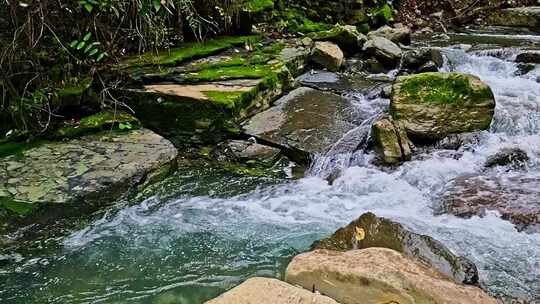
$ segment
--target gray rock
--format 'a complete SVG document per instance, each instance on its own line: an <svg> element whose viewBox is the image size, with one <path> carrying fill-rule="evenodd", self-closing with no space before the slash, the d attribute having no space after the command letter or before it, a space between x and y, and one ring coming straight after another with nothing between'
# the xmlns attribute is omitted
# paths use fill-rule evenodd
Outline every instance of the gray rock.
<svg viewBox="0 0 540 304"><path fill-rule="evenodd" d="M532 6L528 7L521 7L504 9L500 10L496 10L491 13L485 21L490 25L495 25L515 27L527 27L531 29L540 29L540 6Z"/></svg>
<svg viewBox="0 0 540 304"><path fill-rule="evenodd" d="M292 161L305 162L308 156L324 152L341 138L343 134L355 127L355 116L351 109L352 105L349 101L341 96L308 88L301 87L278 100L273 107L252 117L243 126L245 133L256 138L261 143L268 142L284 148L289 153L296 154L291 157ZM300 152L299 155L293 152Z"/></svg>
<svg viewBox="0 0 540 304"><path fill-rule="evenodd" d="M366 36L359 32L355 26L349 25L338 25L328 31L316 32L308 34L308 38L309 37L316 41L330 41L337 44L344 50L349 53L356 53L360 51L367 40Z"/></svg>
<svg viewBox="0 0 540 304"><path fill-rule="evenodd" d="M331 42L316 42L313 51L312 57L312 61L326 68L331 71L338 71L343 64L344 60L344 55L340 48L335 44Z"/></svg>
<svg viewBox="0 0 540 304"><path fill-rule="evenodd" d="M440 242L428 236L417 234L408 230L402 225L385 218L380 218L372 213L366 213L345 227L341 228L328 238L316 242L312 245L312 249L326 249L340 251L346 251L354 249L362 249L376 247L389 248L397 251L414 260L424 263L451 278L456 282L465 284L476 285L479 279L477 269L474 263L463 257L458 256L453 253Z"/></svg>
<svg viewBox="0 0 540 304"><path fill-rule="evenodd" d="M152 181L168 173L174 167L177 151L171 143L160 136L146 129L142 129L123 133L109 133L88 136L66 142L56 142L46 143L26 151L20 156L10 156L0 159L0 171L7 174L0 174L0 219L3 215L20 218L30 218L39 210L45 212L51 207L63 209L73 208L92 209L112 202L133 187L147 181Z"/></svg>
<svg viewBox="0 0 540 304"><path fill-rule="evenodd" d="M421 48L419 49L411 50L404 52L403 57L402 64L402 68L409 71L413 73L422 72L426 72L426 65L431 65L430 69L434 69L436 70L444 65L444 59L440 50L435 48Z"/></svg>
<svg viewBox="0 0 540 304"><path fill-rule="evenodd" d="M407 27L403 26L399 27L392 27L385 25L374 31L368 32L368 39L372 39L375 37L382 37L387 39L395 43L410 44L411 40L411 30Z"/></svg>
<svg viewBox="0 0 540 304"><path fill-rule="evenodd" d="M281 150L276 148L256 143L255 141L230 140L223 143L219 144L213 152L213 155L216 160L221 161L232 162L246 164L256 164L258 165L269 166L273 164L280 158Z"/></svg>
<svg viewBox="0 0 540 304"><path fill-rule="evenodd" d="M400 62L402 55L402 51L398 45L387 39L382 37L374 37L367 41L364 46L363 49L367 54L372 55L383 64L388 67L395 67Z"/></svg>
<svg viewBox="0 0 540 304"><path fill-rule="evenodd" d="M525 166L529 159L529 158L526 152L519 148L503 148L499 152L487 158L485 165L487 167L506 166L510 166L514 168L521 168Z"/></svg>
<svg viewBox="0 0 540 304"><path fill-rule="evenodd" d="M494 116L495 100L493 93L489 87L477 77L472 75L455 73L424 73L410 76L404 76L398 77L393 86L390 110L393 119L405 128L410 139L414 142L429 142L439 140L451 134L479 131L488 129Z"/></svg>

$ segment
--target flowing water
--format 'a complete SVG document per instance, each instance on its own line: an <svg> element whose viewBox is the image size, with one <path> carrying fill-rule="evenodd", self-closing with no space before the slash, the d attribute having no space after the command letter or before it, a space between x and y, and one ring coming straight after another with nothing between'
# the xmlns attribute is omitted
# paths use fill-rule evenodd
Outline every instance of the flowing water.
<svg viewBox="0 0 540 304"><path fill-rule="evenodd" d="M462 155L458 158L443 150L431 150L394 169L382 169L370 164L374 154L363 148L369 134L369 124L388 106L388 101L362 92L349 94L365 118L365 123L347 134L334 146L332 154L319 157L308 177L292 181L244 177L210 169L183 169L154 188L151 197L111 213L63 239L60 248L39 253L15 255L15 261L0 269L0 303L201 303L252 276L280 277L291 257L307 249L313 241L325 236L367 211L400 221L413 230L437 238L456 252L469 257L478 265L482 283L491 294L524 298L540 304L540 233L519 233L512 224L501 219L495 211L482 218L461 219L450 215L434 216L434 208L448 183L456 177L466 174L511 175L511 171L482 169L486 158L505 146L517 146L527 151L531 159L524 176L538 180L540 173L540 71L539 67L523 76L516 76L517 65L511 62L516 50L465 52L458 48L445 48L447 60L445 70L471 73L479 76L493 88L497 99L496 117L490 131L482 133L478 142L461 151ZM320 175L336 167L342 169L340 176L330 185ZM526 199L539 201L538 189L525 189ZM535 182L515 187L535 187Z"/></svg>

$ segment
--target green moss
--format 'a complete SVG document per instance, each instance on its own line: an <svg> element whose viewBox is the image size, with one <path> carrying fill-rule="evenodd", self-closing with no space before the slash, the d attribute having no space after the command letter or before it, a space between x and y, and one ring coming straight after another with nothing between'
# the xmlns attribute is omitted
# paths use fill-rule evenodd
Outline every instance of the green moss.
<svg viewBox="0 0 540 304"><path fill-rule="evenodd" d="M274 8L274 0L249 0L245 3L245 7L247 11L254 13L270 10Z"/></svg>
<svg viewBox="0 0 540 304"><path fill-rule="evenodd" d="M235 107L237 102L241 99L242 94L246 93L245 92L239 91L231 91L227 92L219 91L207 91L203 92L211 101L222 104L229 108L233 108Z"/></svg>
<svg viewBox="0 0 540 304"><path fill-rule="evenodd" d="M186 43L181 47L170 50L166 52L162 52L157 54L153 53L147 53L137 57L128 59L124 63L124 65L131 66L158 65L175 65L188 60L201 58L218 53L233 46L242 45L248 42L255 42L260 40L260 36L240 36L236 37L226 37L210 40L203 43Z"/></svg>
<svg viewBox="0 0 540 304"><path fill-rule="evenodd" d="M247 65L243 66L216 67L203 70L197 72L193 72L185 75L184 81L194 83L205 81L215 81L219 80L240 79L254 79L261 78L267 75L269 71L268 66L264 65Z"/></svg>
<svg viewBox="0 0 540 304"><path fill-rule="evenodd" d="M37 143L15 142L8 142L0 144L0 158L12 155L15 155L22 156L24 151L25 151L36 146L38 144Z"/></svg>
<svg viewBox="0 0 540 304"><path fill-rule="evenodd" d="M18 216L22 217L26 216L30 214L38 207L37 204L33 204L22 202L17 201L9 197L0 197L0 209L3 209L8 211L8 213L14 214Z"/></svg>
<svg viewBox="0 0 540 304"><path fill-rule="evenodd" d="M93 77L88 77L81 79L77 79L70 81L63 87L58 89L56 92L59 97L63 97L78 96L83 94L91 85L93 81Z"/></svg>
<svg viewBox="0 0 540 304"><path fill-rule="evenodd" d="M140 122L132 116L124 112L119 111L107 110L81 119L77 124L71 125L67 125L55 131L52 138L73 138L97 131L109 129L135 129L140 127Z"/></svg>
<svg viewBox="0 0 540 304"><path fill-rule="evenodd" d="M297 9L288 9L285 13L285 18L288 23L288 28L289 32L294 33L305 33L323 31L330 30L333 26L329 24L318 22L313 21L306 17L305 13Z"/></svg>
<svg viewBox="0 0 540 304"><path fill-rule="evenodd" d="M401 92L413 100L418 100L419 102L432 103L441 103L454 104L460 102L471 102L482 101L493 97L491 90L487 87L476 89L472 86L468 76L455 73L448 74L434 73L425 73L401 78Z"/></svg>

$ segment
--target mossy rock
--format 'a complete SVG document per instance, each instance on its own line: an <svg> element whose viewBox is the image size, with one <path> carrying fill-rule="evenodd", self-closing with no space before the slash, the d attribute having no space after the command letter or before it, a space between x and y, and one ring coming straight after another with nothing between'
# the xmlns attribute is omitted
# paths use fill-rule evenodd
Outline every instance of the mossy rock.
<svg viewBox="0 0 540 304"><path fill-rule="evenodd" d="M382 161L386 164L391 165L401 163L399 162L410 160L412 153L411 144L404 129L402 128L389 117L383 117L374 123L372 135L376 146L382 157Z"/></svg>
<svg viewBox="0 0 540 304"><path fill-rule="evenodd" d="M476 76L457 73L442 73L434 72L398 77L393 86L390 108L390 112L394 120L404 127L409 137L414 141L422 142L439 140L450 134L461 133L485 130L489 128L494 115L495 107L495 99L492 90Z"/></svg>
<svg viewBox="0 0 540 304"><path fill-rule="evenodd" d="M364 44L367 40L366 36L359 32L355 26L348 25L342 26L343 25L338 25L329 30L311 33L306 35L315 41L330 41L335 43L341 47L344 50L349 53L356 53L361 51Z"/></svg>
<svg viewBox="0 0 540 304"><path fill-rule="evenodd" d="M69 123L53 132L52 138L73 138L88 134L106 130L115 130L126 131L140 128L141 126L139 120L129 114L122 111L117 111L110 109L82 118L79 122L73 123Z"/></svg>
<svg viewBox="0 0 540 304"><path fill-rule="evenodd" d="M413 259L428 265L436 269L458 283L470 284L474 285L478 283L479 278L477 269L474 263L463 257L458 256L453 253L442 243L426 235L421 235L410 231L400 224L385 218L380 218L372 213L365 213L357 219L353 221L348 225L338 230L331 236L327 238L316 242L312 245L312 249L325 249L339 251L344 251L377 247L393 249Z"/></svg>

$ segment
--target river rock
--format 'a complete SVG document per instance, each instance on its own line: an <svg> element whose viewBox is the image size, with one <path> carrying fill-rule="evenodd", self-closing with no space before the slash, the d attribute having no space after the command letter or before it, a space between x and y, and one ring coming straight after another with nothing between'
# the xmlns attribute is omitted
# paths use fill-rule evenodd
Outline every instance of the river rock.
<svg viewBox="0 0 540 304"><path fill-rule="evenodd" d="M221 161L232 162L246 164L250 164L271 165L279 159L282 150L270 146L259 144L254 141L232 140L227 141L219 144L214 150L213 156L216 160Z"/></svg>
<svg viewBox="0 0 540 304"><path fill-rule="evenodd" d="M312 61L326 68L331 71L337 71L342 67L344 60L344 55L341 49L335 44L331 42L316 42L313 51L312 57Z"/></svg>
<svg viewBox="0 0 540 304"><path fill-rule="evenodd" d="M382 37L387 39L395 43L410 44L411 40L411 30L407 27L403 26L397 27L392 27L385 25L374 31L368 32L368 39L372 39L375 37Z"/></svg>
<svg viewBox="0 0 540 304"><path fill-rule="evenodd" d="M289 284L276 279L255 277L257 278L250 278L240 285L212 300L205 302L207 304L340 304L330 298Z"/></svg>
<svg viewBox="0 0 540 304"><path fill-rule="evenodd" d="M540 64L540 52L524 52L526 53L521 53L516 56L516 60L515 61L519 63L525 63Z"/></svg>
<svg viewBox="0 0 540 304"><path fill-rule="evenodd" d="M439 140L451 134L485 130L489 128L494 114L495 106L495 99L493 93L489 87L477 77L469 74L451 73L424 73L415 75L398 77L393 86L390 110L393 119L405 128L410 139L414 142L427 142Z"/></svg>
<svg viewBox="0 0 540 304"><path fill-rule="evenodd" d="M410 160L412 153L411 144L404 129L397 124L389 117L383 117L374 123L372 131L372 135L376 146L382 156L383 162L390 165L401 163L399 162Z"/></svg>
<svg viewBox="0 0 540 304"><path fill-rule="evenodd" d="M340 251L378 247L393 249L416 261L423 263L437 270L458 283L473 284L478 284L478 274L476 266L470 261L464 257L457 256L453 253L440 242L428 236L417 234L408 230L402 225L385 218L380 218L372 213L366 213L345 227L341 228L328 238L316 242L312 245L312 249L326 249Z"/></svg>
<svg viewBox="0 0 540 304"><path fill-rule="evenodd" d="M4 219L3 215L9 218L24 219L29 218L39 211L77 209L91 209L112 202L133 187L167 173L172 169L178 152L169 141L146 129L141 129L123 133L114 132L88 136L64 142L55 142L45 143L22 153L22 155L13 155L0 159L0 196L0 219Z"/></svg>
<svg viewBox="0 0 540 304"><path fill-rule="evenodd" d="M510 166L516 168L521 168L525 166L529 158L526 152L519 148L504 148L495 154L488 157L485 164L486 167L506 166Z"/></svg>
<svg viewBox="0 0 540 304"><path fill-rule="evenodd" d="M531 29L538 30L540 29L540 6L530 6L528 7L524 7L510 8L498 10L495 10L489 14L487 19L485 20L487 24L494 25L506 26L515 27L527 27Z"/></svg>
<svg viewBox="0 0 540 304"><path fill-rule="evenodd" d="M301 286L307 289L317 291L343 304L373 304L388 303L411 304L415 303L476 304L494 304L498 302L489 296L478 287L462 285L451 281L437 271L411 259L396 251L385 248L370 248L343 252L324 250L317 250L295 256L287 268L285 280L292 284Z"/></svg>
<svg viewBox="0 0 540 304"><path fill-rule="evenodd" d="M496 173L492 175L479 175L475 174L460 176L449 182L441 196L441 201L435 214L449 213L461 217L468 218L474 216L485 216L488 210L497 211L503 219L512 222L519 231L532 231L540 232L540 175L519 171L511 171L504 174Z"/></svg>
<svg viewBox="0 0 540 304"><path fill-rule="evenodd" d="M391 68L397 66L401 59L402 51L398 45L391 41L383 37L374 37L365 43L363 49L368 55L372 55L383 64L387 67Z"/></svg>
<svg viewBox="0 0 540 304"><path fill-rule="evenodd" d="M444 59L440 49L432 48L418 48L420 49L409 50L403 53L402 68L407 71L412 73L416 73L429 72L426 70L431 69L431 72L436 71L444 65Z"/></svg>
<svg viewBox="0 0 540 304"><path fill-rule="evenodd" d="M282 147L292 160L301 163L305 163L309 156L325 152L347 132L355 127L357 118L351 109L352 105L350 101L338 95L332 93L301 87L276 101L275 106L254 116L243 124L244 133L255 138L261 143L268 142L275 146Z"/></svg>
<svg viewBox="0 0 540 304"><path fill-rule="evenodd" d="M308 37L316 41L330 41L337 44L337 45L348 53L354 54L360 51L367 40L366 36L359 32L355 26L349 25L337 25L331 29L327 31L316 32L308 34Z"/></svg>

